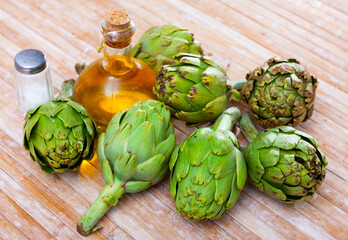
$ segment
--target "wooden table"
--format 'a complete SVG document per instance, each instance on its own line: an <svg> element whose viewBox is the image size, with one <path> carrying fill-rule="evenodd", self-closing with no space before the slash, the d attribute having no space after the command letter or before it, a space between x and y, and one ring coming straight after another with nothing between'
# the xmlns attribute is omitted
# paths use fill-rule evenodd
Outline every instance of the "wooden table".
<svg viewBox="0 0 348 240"><path fill-rule="evenodd" d="M100 57L95 50L100 41L98 28L105 12L110 8L119 7L129 9L137 28L134 43L138 40L141 34L151 26L172 23L187 27L203 45L203 49L226 68L230 79L242 79L246 73L274 55L297 58L320 80L313 117L297 128L313 135L328 158L327 177L316 195L308 202L287 205L276 201L253 188L247 183L236 205L219 220L200 223L191 222L181 217L175 210L174 202L170 197L167 177L163 182L140 193L126 195L99 223L105 228L87 237L91 239L296 239L348 239L348 153L348 125L347 121L348 101L348 2L344 0L325 0L315 1L287 0L283 1L231 0L206 1L191 0L161 1L71 0L59 1L31 0L2 0L0 6L0 185L0 239L83 239L75 230L76 222L98 195L104 184L100 166L96 158L90 162L84 161L78 172L49 175L42 173L37 164L29 158L29 153L22 148L22 128L24 120L17 109L13 76L13 59L16 53L25 48L37 48L45 53L51 66L56 93L60 90L61 81L75 76L73 67L76 62L86 61L90 62ZM187 129L180 121L176 121L178 141L182 141L193 129ZM245 112L246 106L239 104Z"/></svg>

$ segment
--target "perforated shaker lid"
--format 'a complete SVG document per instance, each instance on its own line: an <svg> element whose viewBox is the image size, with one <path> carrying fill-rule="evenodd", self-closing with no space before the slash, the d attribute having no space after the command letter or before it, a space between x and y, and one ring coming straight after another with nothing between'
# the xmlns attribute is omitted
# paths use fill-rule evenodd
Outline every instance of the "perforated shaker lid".
<svg viewBox="0 0 348 240"><path fill-rule="evenodd" d="M40 51L35 49L25 49L16 54L14 61L15 61L15 66L16 70L24 74L35 74L40 72L44 70L47 66L46 59L45 55Z"/></svg>

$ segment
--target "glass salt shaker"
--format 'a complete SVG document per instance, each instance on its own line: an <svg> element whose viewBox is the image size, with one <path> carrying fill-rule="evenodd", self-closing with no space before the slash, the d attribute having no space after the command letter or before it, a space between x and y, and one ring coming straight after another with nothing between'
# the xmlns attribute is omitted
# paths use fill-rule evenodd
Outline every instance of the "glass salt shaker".
<svg viewBox="0 0 348 240"><path fill-rule="evenodd" d="M14 61L15 63L14 72L14 76L17 99L18 107L21 113L25 116L28 110L37 106L42 103L46 102L53 98L53 89L50 71L49 67L47 63L45 55L41 51L34 49L26 49L16 54Z"/></svg>

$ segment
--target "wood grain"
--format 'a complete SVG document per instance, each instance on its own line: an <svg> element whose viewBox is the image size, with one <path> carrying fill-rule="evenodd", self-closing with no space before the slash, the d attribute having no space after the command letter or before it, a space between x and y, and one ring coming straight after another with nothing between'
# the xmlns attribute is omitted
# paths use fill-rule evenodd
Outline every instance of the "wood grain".
<svg viewBox="0 0 348 240"><path fill-rule="evenodd" d="M283 204L254 189L247 183L236 205L219 220L199 223L189 221L178 214L169 193L169 181L168 176L160 183L141 193L126 195L116 207L112 208L99 223L105 227L87 238L92 239L348 239L348 153L348 123L346 119L348 111L348 2L344 0L270 0L266 1L248 0L200 0L151 0L147 1L133 0L125 1L69 0L59 1L37 0L2 0L0 11L0 166L0 239L54 239L83 239L75 230L75 223L98 195L104 184L100 165L96 158L84 162L77 172L49 175L44 174L21 146L23 118L17 109L13 77L13 59L16 53L25 48L37 48L45 53L50 64L56 93L59 92L62 81L75 76L73 67L75 63L84 61L88 63L101 56L96 53L95 48L100 43L99 23L108 9L116 7L126 8L130 11L137 28L134 38L136 43L143 32L152 26L173 23L186 27L195 34L195 38L200 41L205 50L225 68L231 80L243 78L248 71L256 67L272 56L295 57L313 74L319 78L319 84L313 117L297 128L314 136L329 162L326 180L311 201L289 205ZM181 121L173 120L178 143L194 130L187 128ZM243 111L248 110L244 103L231 102ZM237 128L239 141L245 143Z"/></svg>

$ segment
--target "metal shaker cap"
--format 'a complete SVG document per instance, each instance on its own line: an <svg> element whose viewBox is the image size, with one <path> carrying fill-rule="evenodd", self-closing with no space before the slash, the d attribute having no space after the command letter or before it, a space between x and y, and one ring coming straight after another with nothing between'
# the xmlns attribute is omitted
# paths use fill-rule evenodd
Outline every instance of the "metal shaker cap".
<svg viewBox="0 0 348 240"><path fill-rule="evenodd" d="M25 74L34 74L38 73L42 71L46 68L47 64L45 55L40 51L35 49L27 49L20 51L15 57L14 62L15 60L15 67L18 72Z"/></svg>

